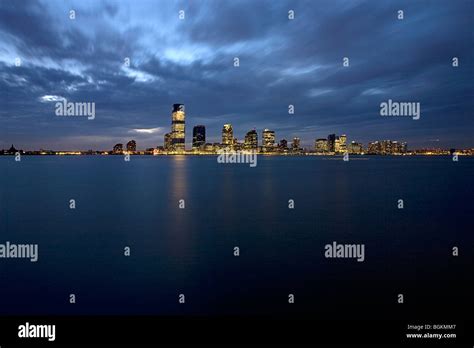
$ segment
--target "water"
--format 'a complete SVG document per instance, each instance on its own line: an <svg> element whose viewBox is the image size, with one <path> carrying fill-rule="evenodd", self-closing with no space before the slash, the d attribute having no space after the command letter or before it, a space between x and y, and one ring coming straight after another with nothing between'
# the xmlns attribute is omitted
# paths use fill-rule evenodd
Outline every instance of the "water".
<svg viewBox="0 0 474 348"><path fill-rule="evenodd" d="M345 162L339 157L259 157L256 169L243 164L218 164L215 157L166 157L134 156L126 163L121 156L93 157L25 156L19 164L11 157L0 157L0 243L39 243L39 262L0 258L0 314L114 314L203 315L216 314L309 315L313 318L358 319L374 317L392 319L432 314L445 317L467 313L472 302L474 227L474 158L461 157L457 164L448 157L361 157ZM332 242L365 244L365 261L324 258L324 245ZM396 305L398 293L405 295L405 305ZM68 302L70 293L76 294L77 303L71 306ZM180 292L186 295L186 305L177 303ZM452 246L460 247L460 256L452 257ZM124 257L124 246L131 246L131 257ZM76 199L76 210L69 209L69 199ZM397 199L404 199L404 210L397 209ZM295 294L295 304L290 305L287 300L290 293ZM185 199L185 209L178 209L179 199ZM288 199L294 199L295 209L288 209ZM233 255L235 245L240 248L240 256Z"/></svg>

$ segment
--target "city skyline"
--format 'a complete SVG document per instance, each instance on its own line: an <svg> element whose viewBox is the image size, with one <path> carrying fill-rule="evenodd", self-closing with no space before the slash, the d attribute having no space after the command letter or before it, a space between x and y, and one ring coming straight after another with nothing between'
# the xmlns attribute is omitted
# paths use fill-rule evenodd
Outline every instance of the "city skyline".
<svg viewBox="0 0 474 348"><path fill-rule="evenodd" d="M223 124L221 142L206 143L206 125L197 125L193 127L193 133L191 153L211 154L221 151L252 151L263 154L298 154L313 153L336 154L362 154L366 153L373 154L382 153L386 154L393 153L407 153L407 143L389 140L369 142L366 152L362 143L353 141L348 145L347 140L347 135L328 134L327 139L322 138L314 139L314 148L304 148L298 136L291 139L291 144L285 139L277 140L275 131L265 128L262 133L260 146L257 129L248 130L242 142L235 136L232 124ZM156 154L162 153L171 154L190 153L186 146L185 137L186 121L186 109L184 104L174 103L171 112L171 130L163 136L163 145L146 149L145 152ZM118 143L114 145L112 151L104 153L117 154L132 154L141 152L137 149L137 142L133 139L124 144ZM12 144L9 150L3 149L1 154L15 154L25 150L16 148ZM65 153L69 151L62 150L57 151L42 149L39 153ZM81 151L74 150L80 155ZM94 150L88 149L89 153ZM35 150L29 150L30 153Z"/></svg>
<svg viewBox="0 0 474 348"><path fill-rule="evenodd" d="M363 1L326 3L281 1L277 3L266 1L256 3L247 1L194 3L184 2L142 2L139 7L126 3L94 2L22 1L18 3L1 2L0 7L0 120L0 148L9 148L12 143L25 148L47 148L87 150L91 148L107 148L126 139L139 138L143 148L156 146L169 130L169 105L179 100L189 107L188 117L193 125L206 125L209 142L219 142L222 124L232 124L234 133L243 137L250 128L277 130L280 139L300 138L302 146L312 147L314 139L331 134L347 134L365 144L376 139L402 139L414 147L473 148L472 130L474 126L472 73L474 53L470 25L471 1L439 2L439 6L428 6L423 2L400 1L396 5ZM421 103L421 117L417 120L399 117L380 117L380 103L393 100ZM94 119L55 116L55 102L63 100L95 103ZM191 148L192 128L187 128L185 135L187 148ZM400 7L404 9L404 19L397 18ZM75 19L70 18L71 9L75 10ZM367 20L365 13L371 13L371 21ZM289 20L290 9L296 15Z"/></svg>
<svg viewBox="0 0 474 348"><path fill-rule="evenodd" d="M137 149L137 143L133 138L126 143L116 143L111 151L105 150L90 149L86 151L76 150L55 150L49 149L31 150L16 149L13 144L7 149L0 150L0 155L35 154L72 154L76 155L87 154L151 154L155 155L164 154L217 154L223 151L250 151L260 154L300 155L313 154L336 155L372 155L428 154L433 155L459 154L474 155L474 148L458 149L453 148L445 149L438 148L424 149L408 149L408 143L401 141L388 139L371 141L365 146L360 142L353 140L349 143L346 134L337 135L333 133L324 138L315 138L312 147L302 146L300 138L296 137L288 140L283 138L279 140L276 136L276 132L267 128L262 130L260 144L257 130L255 128L248 131L242 141L234 135L232 124L227 123L223 125L221 133L221 142L206 143L206 125L196 125L192 127L192 145L190 149L186 147L185 135L186 123L186 109L184 104L174 103L171 112L171 124L170 131L163 136L163 146L158 145L144 150Z"/></svg>
<svg viewBox="0 0 474 348"><path fill-rule="evenodd" d="M275 130L262 129L260 141L256 128L249 130L242 140L235 136L232 124L227 123L222 126L221 142L206 142L206 125L196 125L192 127L192 140L191 147L187 149L185 140L186 118L186 108L184 104L174 103L171 110L171 124L170 131L164 135L162 145L145 148L145 151L138 149L136 140L132 139L125 143L118 143L114 145L111 151L106 150L90 149L86 151L78 150L56 150L42 148L38 150L29 149L24 152L31 154L35 152L52 154L57 152L62 153L73 152L77 154L96 152L102 152L106 154L134 154L138 153L151 154L215 154L222 150L243 151L254 151L261 154L306 154L310 153L323 154L398 154L419 153L423 150L434 150L426 153L433 154L443 154L457 152L473 155L474 148L456 149L452 147L443 149L439 148L423 149L408 149L407 142L387 139L369 141L365 147L363 143L354 140L348 141L346 134L337 135L333 133L324 138L315 138L312 146L308 147L302 146L300 137L294 137L293 139L277 138ZM14 154L24 149L16 149L12 143L10 149L3 149L0 154Z"/></svg>

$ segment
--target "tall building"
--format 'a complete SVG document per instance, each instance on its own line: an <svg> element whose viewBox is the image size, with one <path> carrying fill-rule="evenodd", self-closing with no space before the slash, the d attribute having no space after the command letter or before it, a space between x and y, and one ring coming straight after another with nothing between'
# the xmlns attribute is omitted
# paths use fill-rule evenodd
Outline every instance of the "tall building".
<svg viewBox="0 0 474 348"><path fill-rule="evenodd" d="M344 134L340 136L336 136L335 134L331 134L328 136L327 143L327 150L328 152L339 153L345 153L347 150L347 136Z"/></svg>
<svg viewBox="0 0 474 348"><path fill-rule="evenodd" d="M244 148L248 150L257 150L258 148L258 135L256 130L252 130L248 132L247 133L244 140Z"/></svg>
<svg viewBox="0 0 474 348"><path fill-rule="evenodd" d="M407 153L408 149L407 144L406 142L402 142L401 145L401 152L403 153Z"/></svg>
<svg viewBox="0 0 474 348"><path fill-rule="evenodd" d="M120 144L116 144L113 148L113 152L117 154L121 154L123 151L123 144L119 143Z"/></svg>
<svg viewBox="0 0 474 348"><path fill-rule="evenodd" d="M233 133L233 129L231 124L226 124L223 126L222 133L222 145L225 147L223 148L227 147L231 148L233 144L234 138Z"/></svg>
<svg viewBox="0 0 474 348"><path fill-rule="evenodd" d="M206 133L205 126L203 125L198 125L193 128L193 141L192 145L193 149L196 149L201 147L205 144L206 138Z"/></svg>
<svg viewBox="0 0 474 348"><path fill-rule="evenodd" d="M339 136L339 152L344 153L347 151L347 137L344 133L343 135Z"/></svg>
<svg viewBox="0 0 474 348"><path fill-rule="evenodd" d="M293 151L297 151L301 149L300 144L300 138L296 137L294 139L293 137L292 145L292 149Z"/></svg>
<svg viewBox="0 0 474 348"><path fill-rule="evenodd" d="M363 152L363 145L360 143L353 141L348 145L348 149L347 149L349 154L362 154Z"/></svg>
<svg viewBox="0 0 474 348"><path fill-rule="evenodd" d="M334 146L334 152L336 153L340 153L341 151L340 137L338 136L336 136Z"/></svg>
<svg viewBox="0 0 474 348"><path fill-rule="evenodd" d="M173 104L172 115L171 138L171 146L172 150L177 151L185 151L185 108L184 104Z"/></svg>
<svg viewBox="0 0 474 348"><path fill-rule="evenodd" d="M132 140L128 142L126 146L128 152L136 152L136 141L134 140Z"/></svg>
<svg viewBox="0 0 474 348"><path fill-rule="evenodd" d="M329 152L335 152L336 135L335 134L332 134L328 135L327 143L327 147Z"/></svg>
<svg viewBox="0 0 474 348"><path fill-rule="evenodd" d="M164 136L164 149L168 151L171 150L171 133L166 133Z"/></svg>
<svg viewBox="0 0 474 348"><path fill-rule="evenodd" d="M381 144L377 141L373 142L370 142L368 145L367 152L370 154L380 154L382 153L382 149Z"/></svg>
<svg viewBox="0 0 474 348"><path fill-rule="evenodd" d="M262 141L263 151L266 152L270 152L274 150L275 140L275 132L271 130L265 128L262 134Z"/></svg>
<svg viewBox="0 0 474 348"><path fill-rule="evenodd" d="M315 152L320 153L324 153L328 151L328 143L327 139L323 138L321 138L315 140Z"/></svg>
<svg viewBox="0 0 474 348"><path fill-rule="evenodd" d="M402 154L407 152L407 143L405 142L392 141L391 144L391 153L394 154Z"/></svg>
<svg viewBox="0 0 474 348"><path fill-rule="evenodd" d="M285 151L288 149L288 144L286 139L282 139L282 141L281 139L278 146L280 150Z"/></svg>
<svg viewBox="0 0 474 348"><path fill-rule="evenodd" d="M367 153L372 154L387 155L398 154L402 154L407 152L407 145L405 142L401 142L388 140L384 140L382 141L378 141L370 143L369 144Z"/></svg>

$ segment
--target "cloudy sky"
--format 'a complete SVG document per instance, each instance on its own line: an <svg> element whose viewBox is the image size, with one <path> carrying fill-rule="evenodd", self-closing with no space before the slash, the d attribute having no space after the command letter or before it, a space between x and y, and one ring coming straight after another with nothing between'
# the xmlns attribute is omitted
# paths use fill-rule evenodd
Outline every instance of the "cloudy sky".
<svg viewBox="0 0 474 348"><path fill-rule="evenodd" d="M204 124L207 128L208 142L219 141L223 123L232 123L237 138L241 141L248 130L269 128L275 130L277 139L299 136L304 145L310 146L316 138L325 137L330 133L346 133L349 139L364 142L381 139L404 140L412 147L474 147L473 83L474 33L474 0L431 1L321 1L203 0L57 1L1 0L0 8L0 148L12 145L24 149L111 149L115 143L136 139L140 149L162 145L164 133L169 132L172 103L184 103L186 107L186 143L190 144L193 125ZM74 102L96 102L96 118L92 119L55 116L55 97ZM421 102L420 120L399 117L385 118L380 116L380 103L387 100ZM295 10L295 20L288 20L288 10ZM452 67L452 57L459 57L459 67ZM288 104L295 105L295 115L288 114ZM397 10L404 10L404 20L397 19ZM343 57L349 57L349 67L343 67ZM239 57L240 67L234 67L234 57ZM75 10L76 19L70 20L70 10ZM130 58L130 67L123 65L126 57ZM179 19L180 10L184 10L185 19ZM21 59L20 67L15 64L16 57Z"/></svg>

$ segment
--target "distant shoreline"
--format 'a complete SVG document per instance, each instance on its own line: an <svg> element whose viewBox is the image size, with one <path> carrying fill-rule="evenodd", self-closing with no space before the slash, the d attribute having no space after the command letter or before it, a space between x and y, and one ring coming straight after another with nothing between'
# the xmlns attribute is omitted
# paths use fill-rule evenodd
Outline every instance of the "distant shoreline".
<svg viewBox="0 0 474 348"><path fill-rule="evenodd" d="M73 157L92 156L99 157L115 157L124 156L128 154L83 153L68 153L64 152L60 153L30 153L26 152L24 153L20 153L21 156L55 156L64 157L62 156ZM415 153L393 154L347 154L351 157L372 157L376 156L385 157L402 157L425 156L451 156L454 154L446 153L433 153L413 152ZM196 157L209 156L215 157L220 155L216 153L202 153L198 154L194 153L175 153L163 154L141 153L129 153L130 156L155 157L162 157L191 156ZM257 153L258 156L273 157L344 157L344 154L331 154L309 153L296 154L266 153ZM460 151L454 153L460 156L474 156L474 151L464 152ZM0 154L0 157L15 157L16 154Z"/></svg>

